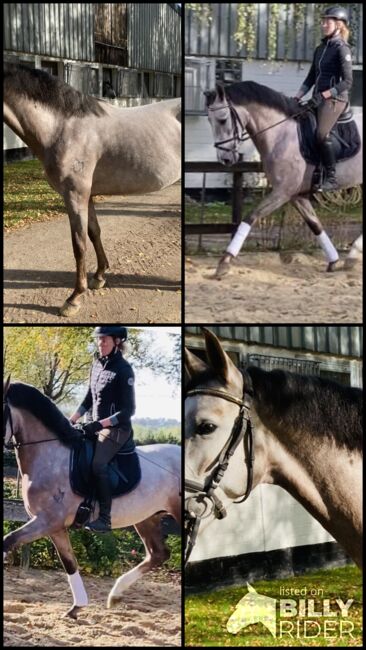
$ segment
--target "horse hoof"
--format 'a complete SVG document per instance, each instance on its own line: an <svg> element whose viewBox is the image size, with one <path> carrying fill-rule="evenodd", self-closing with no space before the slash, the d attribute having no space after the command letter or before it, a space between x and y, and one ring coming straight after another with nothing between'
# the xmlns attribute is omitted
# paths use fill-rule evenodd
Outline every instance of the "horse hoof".
<svg viewBox="0 0 366 650"><path fill-rule="evenodd" d="M71 619L77 620L77 615L79 611L79 610L83 609L79 606L77 606L75 605L66 612L63 616L63 618L73 618Z"/></svg>
<svg viewBox="0 0 366 650"><path fill-rule="evenodd" d="M231 269L231 262L229 261L220 261L214 275L214 279L219 280L230 273Z"/></svg>
<svg viewBox="0 0 366 650"><path fill-rule="evenodd" d="M66 300L64 304L60 309L60 315L63 316L68 317L73 315L77 313L80 309L80 305L76 305L72 304L67 301Z"/></svg>
<svg viewBox="0 0 366 650"><path fill-rule="evenodd" d="M107 608L110 609L116 606L120 598L118 598L114 596L109 595L107 601Z"/></svg>
<svg viewBox="0 0 366 650"><path fill-rule="evenodd" d="M91 280L89 285L90 289L95 290L96 290L103 288L106 284L106 280L103 278L104 279L100 279L93 277Z"/></svg>
<svg viewBox="0 0 366 650"><path fill-rule="evenodd" d="M327 268L326 267L326 272L332 272L336 271L340 269L339 260L339 259L333 262L329 262Z"/></svg>

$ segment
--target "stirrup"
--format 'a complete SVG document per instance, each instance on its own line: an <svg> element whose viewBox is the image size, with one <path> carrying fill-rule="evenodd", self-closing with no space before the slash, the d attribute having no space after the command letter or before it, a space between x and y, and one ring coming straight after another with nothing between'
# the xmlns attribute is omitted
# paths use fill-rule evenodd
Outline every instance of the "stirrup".
<svg viewBox="0 0 366 650"><path fill-rule="evenodd" d="M85 529L93 532L109 532L112 530L111 526L111 522L110 518L107 520L103 518L98 518L96 521L89 523L85 525Z"/></svg>

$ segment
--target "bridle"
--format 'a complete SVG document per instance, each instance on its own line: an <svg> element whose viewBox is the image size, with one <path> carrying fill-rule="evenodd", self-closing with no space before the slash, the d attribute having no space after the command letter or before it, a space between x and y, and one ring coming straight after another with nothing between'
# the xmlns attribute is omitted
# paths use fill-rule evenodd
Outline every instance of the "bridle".
<svg viewBox="0 0 366 650"><path fill-rule="evenodd" d="M226 151L230 151L232 150L228 147L221 146L227 143L234 141L241 142L246 140L250 138L250 137L242 123L239 115L237 111L231 103L227 97L227 104L225 105L214 108L208 107L208 111L212 111L221 110L225 108L229 109L232 122L233 130L233 137L224 140L218 141L214 143L214 147ZM241 130L241 135L240 135L238 126Z"/></svg>
<svg viewBox="0 0 366 650"><path fill-rule="evenodd" d="M23 442L17 442L14 428L12 415L9 403L7 399L3 399L3 428L5 432L7 422L9 421L11 434L8 442L6 444L4 441L4 447L7 449L19 449L20 447L38 444L45 442L53 442L57 441L57 438L45 439L35 441ZM15 442L11 442L12 439Z"/></svg>
<svg viewBox="0 0 366 650"><path fill-rule="evenodd" d="M253 481L254 453L254 428L249 414L253 395L252 381L247 371L241 371L243 376L243 398L241 399L226 391L220 389L202 388L193 389L187 393L186 397L198 395L207 395L222 398L239 406L239 413L234 422L228 439L219 455L217 464L203 484L187 479L185 483L185 492L191 492L194 496L187 498L185 504L185 524L186 540L185 563L187 563L196 541L199 526L202 519L213 513L216 519L223 519L227 514L225 508L215 492L226 471L231 458L241 441L243 441L245 457L247 468L247 484L244 496L233 503L238 504L244 502L251 493ZM211 501L212 507L211 511L206 514L207 506L206 500Z"/></svg>
<svg viewBox="0 0 366 650"><path fill-rule="evenodd" d="M15 439L13 422L11 410L8 401L5 399L3 399L3 428L5 432L8 420L9 422L11 434L10 437L9 442L5 443L4 441L4 445L6 449L14 449L14 445L10 440Z"/></svg>
<svg viewBox="0 0 366 650"><path fill-rule="evenodd" d="M214 147L226 151L232 151L232 148L221 146L234 141L238 143L247 141L254 138L259 135L290 119L294 119L303 115L310 110L307 106L308 102L298 104L302 109L292 115L286 117L278 122L256 132L250 135L244 126L238 113L230 101L228 97L226 97L227 104L213 108L208 105L207 110L212 112L226 108L228 108L230 112L233 128L233 136L227 139L214 142ZM239 132L239 126L241 130L241 136Z"/></svg>

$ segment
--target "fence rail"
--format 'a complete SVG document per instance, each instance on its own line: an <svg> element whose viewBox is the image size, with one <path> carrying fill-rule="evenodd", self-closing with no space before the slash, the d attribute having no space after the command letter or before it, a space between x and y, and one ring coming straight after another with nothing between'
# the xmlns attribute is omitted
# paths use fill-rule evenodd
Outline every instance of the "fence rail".
<svg viewBox="0 0 366 650"><path fill-rule="evenodd" d="M185 163L185 173L233 173L232 202L232 219L231 223L203 223L195 224L185 223L185 230L186 234L224 234L229 233L233 234L242 220L243 194L243 173L259 173L264 171L262 163L258 161L245 161L239 162L229 168L215 161L191 161ZM204 203L205 184L204 182L202 199Z"/></svg>

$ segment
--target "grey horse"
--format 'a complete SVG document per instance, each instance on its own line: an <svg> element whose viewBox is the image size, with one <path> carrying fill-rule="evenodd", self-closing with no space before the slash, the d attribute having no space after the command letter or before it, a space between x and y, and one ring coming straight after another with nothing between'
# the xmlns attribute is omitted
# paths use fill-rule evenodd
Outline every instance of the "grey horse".
<svg viewBox="0 0 366 650"><path fill-rule="evenodd" d="M100 289L105 285L105 273L109 266L101 241L100 232L92 197L99 194L144 194L160 190L179 180L181 173L181 100L177 98L134 108L119 108L103 100L84 95L44 71L15 64L6 64L4 70L4 121L27 145L42 163L49 183L63 197L70 221L72 241L77 271L75 288L60 310L61 315L68 316L79 311L81 295L88 289L85 257L87 234L94 247L97 258L97 269L89 288Z"/></svg>
<svg viewBox="0 0 366 650"><path fill-rule="evenodd" d="M262 483L279 485L293 496L343 547L358 566L362 567L362 415L363 395L360 389L342 385L327 379L276 370L269 372L251 365L241 372L233 363L214 334L204 329L207 362L186 350L186 368L187 374L185 420L185 483L188 505L185 509L200 517L203 506L221 520L225 514L223 510L245 500L256 486ZM205 515L202 519L200 533L212 522L213 518Z"/></svg>
<svg viewBox="0 0 366 650"><path fill-rule="evenodd" d="M30 517L28 522L5 536L3 545L4 559L7 553L21 544L26 544L46 536L51 538L66 572L73 597L73 604L66 616L76 619L80 609L88 604L88 599L68 533L68 528L73 524L77 510L83 498L72 491L69 478L70 458L73 437L78 434L71 430L69 422L52 402L32 386L18 382L10 383L10 376L4 386L3 398L4 410L4 445L9 446L12 440L15 444L17 460L22 478L22 492L25 509ZM120 528L133 525L144 544L146 556L142 562L117 579L108 597L108 607L112 607L121 597L122 593L146 573L160 565L168 558L170 553L164 541L160 523L163 514L170 513L180 526L181 518L181 450L179 445L165 444L139 446L137 450L141 466L141 480L134 489L127 494L114 498L112 506L112 528ZM97 510L92 518L98 516Z"/></svg>
<svg viewBox="0 0 366 650"><path fill-rule="evenodd" d="M316 237L325 254L327 261L327 270L332 271L339 259L338 253L329 238L316 214L310 201L314 166L306 162L300 153L296 122L293 116L301 111L297 102L283 94L251 81L229 84L225 88L218 83L215 90L205 92L208 111L208 118L212 128L218 161L229 166L239 161L240 155L238 151L241 139L241 132L247 131L260 155L267 178L271 186L271 191L241 223L219 263L216 274L218 280L229 271L232 260L239 252L253 224L258 219L269 215L289 202L293 204ZM337 164L338 189L353 187L362 183L362 147L354 157ZM362 251L362 240L360 236L353 244L346 266L350 267L359 257ZM362 139L362 114L357 114L355 118L359 132Z"/></svg>

